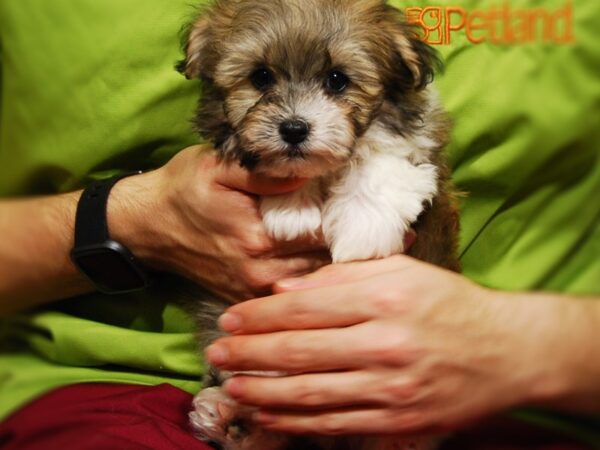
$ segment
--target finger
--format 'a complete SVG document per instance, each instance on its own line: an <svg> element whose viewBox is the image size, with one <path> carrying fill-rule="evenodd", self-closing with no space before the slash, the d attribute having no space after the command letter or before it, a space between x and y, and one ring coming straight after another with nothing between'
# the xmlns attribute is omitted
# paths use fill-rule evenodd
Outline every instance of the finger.
<svg viewBox="0 0 600 450"><path fill-rule="evenodd" d="M257 295L268 295L271 293L273 284L278 280L285 277L294 276L301 276L316 270L330 262L330 256L328 252L318 251L314 251L285 256L285 257L262 259L254 259L239 275L241 280Z"/></svg>
<svg viewBox="0 0 600 450"><path fill-rule="evenodd" d="M325 265L330 263L331 259L328 252L318 251L314 251L277 258L261 259L255 260L240 272L239 277L250 290L254 293L253 297L269 295L272 291L273 284L278 280L285 277L301 276L314 271ZM238 299L238 301L247 300L249 298ZM235 279L231 282L235 283Z"/></svg>
<svg viewBox="0 0 600 450"><path fill-rule="evenodd" d="M429 425L419 411L398 409L380 408L352 408L305 412L278 410L266 410L256 413L253 417L254 421L268 430L285 432L292 434L310 434L335 436L339 435L362 434L385 434L410 435L430 431Z"/></svg>
<svg viewBox="0 0 600 450"><path fill-rule="evenodd" d="M290 276L302 276L315 271L326 265L331 263L331 257L328 251L324 251L318 248L317 249L288 255L284 257L270 259L269 265L272 266L271 273L276 274L276 278L279 279Z"/></svg>
<svg viewBox="0 0 600 450"><path fill-rule="evenodd" d="M227 381L222 388L233 398L243 404L273 409L308 409L313 408L328 409L346 406L368 405L374 402L373 389L362 389L366 386L373 386L373 377L368 372L358 371L345 372L323 373L270 378L245 376L237 376Z"/></svg>
<svg viewBox="0 0 600 450"><path fill-rule="evenodd" d="M343 283L367 279L376 275L396 270L404 269L417 264L416 260L403 255L397 255L388 258L370 261L339 264L327 266L320 270L304 277L299 278L285 279L277 282L274 287L274 292L282 292L298 290L310 289L335 285Z"/></svg>
<svg viewBox="0 0 600 450"><path fill-rule="evenodd" d="M349 348L337 346L330 348L327 344L343 341L349 337L347 331L341 330L317 330L319 331L283 332L260 335L221 338L206 349L205 356L207 362L223 370L244 371L282 371L290 373L338 370L356 368L356 360L350 353ZM328 348L327 352L321 351L324 347Z"/></svg>
<svg viewBox="0 0 600 450"><path fill-rule="evenodd" d="M253 173L235 164L222 163L217 166L218 172L215 177L215 182L220 185L231 189L238 190L261 196L279 195L292 192L300 188L306 183L307 179L296 178L282 179L270 178Z"/></svg>
<svg viewBox="0 0 600 450"><path fill-rule="evenodd" d="M244 336L230 336L219 339L206 350L206 358L209 363L222 369L236 371L280 371L288 373L304 373L359 369L366 367L405 367L415 362L419 355L419 349L406 345L404 336L382 323L369 323L356 326L336 329L290 331ZM387 338L374 337L373 333L378 330ZM389 326L397 327L395 323Z"/></svg>
<svg viewBox="0 0 600 450"><path fill-rule="evenodd" d="M322 329L344 327L361 323L374 317L376 313L368 302L359 301L367 297L372 288L364 283L348 283L341 286L329 286L322 288L290 292L244 302L229 308L225 314L219 319L219 325L225 331L231 334L252 334L291 330ZM355 297L358 301L352 301Z"/></svg>
<svg viewBox="0 0 600 450"><path fill-rule="evenodd" d="M424 396L422 392L428 388L416 389L414 384L402 379L402 375L396 370L372 370L309 374L271 378L251 376L237 376L227 381L223 387L230 396L241 403L249 405L273 409L328 409L353 406L365 406L400 405L405 407L413 404Z"/></svg>

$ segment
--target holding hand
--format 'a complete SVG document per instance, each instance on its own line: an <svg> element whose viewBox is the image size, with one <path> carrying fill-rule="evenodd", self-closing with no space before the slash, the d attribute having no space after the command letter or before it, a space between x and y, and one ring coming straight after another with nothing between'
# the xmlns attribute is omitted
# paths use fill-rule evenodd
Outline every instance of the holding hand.
<svg viewBox="0 0 600 450"><path fill-rule="evenodd" d="M123 244L145 265L154 269L178 273L230 300L237 301L268 293L273 283L279 279L306 274L330 262L329 254L321 243L308 239L279 243L267 235L258 207L258 196L274 196L295 191L304 185L305 180L276 180L256 176L237 166L220 164L211 148L196 146L181 151L164 166L154 171L126 178L118 182L111 191L107 207L108 228L111 238ZM93 291L94 287L76 268L68 257L73 245L76 210L81 191L60 195L0 201L0 295L0 315Z"/></svg>
<svg viewBox="0 0 600 450"><path fill-rule="evenodd" d="M197 146L182 151L162 168L149 173L123 180L114 187L109 204L109 216L111 234L129 246L138 258L155 268L179 273L227 298L238 301L269 292L272 285L278 279L308 273L329 262L329 255L321 243L308 240L278 243L267 235L258 208L257 196L268 196L289 193L301 187L305 180L277 180L258 177L235 165L220 164L212 152Z"/></svg>
<svg viewBox="0 0 600 450"><path fill-rule="evenodd" d="M278 295L233 306L220 320L222 328L234 335L219 340L207 350L207 360L220 368L235 371L255 370L287 372L286 377L263 377L237 376L226 383L225 390L238 401L263 408L255 419L268 428L292 433L341 434L404 434L441 432L457 428L482 417L518 405L542 403L563 393L568 372L562 369L576 367L575 360L560 352L566 333L574 331L571 323L561 328L561 322L582 318L573 312L571 303L558 297L530 295L524 298L485 289L458 275L404 256L383 260L327 267L305 278L283 281L277 285Z"/></svg>

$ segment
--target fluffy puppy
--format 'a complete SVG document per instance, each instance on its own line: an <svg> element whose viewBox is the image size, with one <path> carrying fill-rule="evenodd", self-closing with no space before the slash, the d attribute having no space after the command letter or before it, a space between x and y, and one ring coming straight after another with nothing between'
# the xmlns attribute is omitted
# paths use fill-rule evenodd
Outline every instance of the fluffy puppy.
<svg viewBox="0 0 600 450"><path fill-rule="evenodd" d="M413 227L419 236L408 254L452 270L460 270L456 253L458 220L449 173L441 151L447 142L449 123L434 92L429 86L439 62L435 53L404 23L402 13L380 0L219 0L210 5L189 28L186 41L186 57L179 69L188 77L202 80L202 97L194 124L201 135L212 142L224 163L238 163L258 173L276 177L302 177L310 180L301 190L288 195L262 198L260 205L265 227L273 237L284 241L322 233L335 263L380 258L403 252L405 234ZM246 412L215 388L205 390L197 397L191 419L199 435L230 450L253 449L308 448L309 443L263 432L242 420ZM431 439L422 439L415 443L391 438L357 439L315 442L316 448L355 448L374 449L429 448ZM203 346L216 337L215 319L221 310L216 302L202 303L194 314L199 318ZM222 380L224 374L217 374L207 381Z"/></svg>

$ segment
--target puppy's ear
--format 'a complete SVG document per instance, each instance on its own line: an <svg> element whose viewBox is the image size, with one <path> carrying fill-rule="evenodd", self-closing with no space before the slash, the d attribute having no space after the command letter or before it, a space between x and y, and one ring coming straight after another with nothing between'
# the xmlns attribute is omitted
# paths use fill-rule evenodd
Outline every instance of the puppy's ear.
<svg viewBox="0 0 600 450"><path fill-rule="evenodd" d="M208 67L207 63L210 59L208 54L209 50L208 46L211 36L209 15L204 15L198 19L184 32L183 36L186 58L176 65L176 69L183 74L189 79L195 78L199 78L201 74L205 73Z"/></svg>
<svg viewBox="0 0 600 450"><path fill-rule="evenodd" d="M414 33L409 27L405 27L403 32L397 31L393 37L395 48L401 59L401 61L408 69L413 88L420 90L424 88L433 81L435 72L442 69L442 63L437 52L430 46L421 40L416 34L409 36ZM407 29L409 35L406 34Z"/></svg>
<svg viewBox="0 0 600 450"><path fill-rule="evenodd" d="M417 33L416 28L406 23L402 12L392 7L388 7L388 11L387 30L392 41L396 70L405 80L402 84L406 87L419 90L424 88L433 81L435 72L442 70L443 66L442 62L436 50L422 40Z"/></svg>

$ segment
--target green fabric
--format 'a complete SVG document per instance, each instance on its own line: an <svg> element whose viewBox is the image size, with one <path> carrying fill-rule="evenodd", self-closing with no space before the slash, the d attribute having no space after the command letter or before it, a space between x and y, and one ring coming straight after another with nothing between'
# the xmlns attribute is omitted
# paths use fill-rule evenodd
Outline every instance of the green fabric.
<svg viewBox="0 0 600 450"><path fill-rule="evenodd" d="M0 196L26 195L67 191L84 184L88 176L100 176L119 170L155 167L165 162L177 151L198 141L190 126L198 95L198 84L187 81L172 68L181 56L179 30L196 12L187 0L102 0L0 0L0 30L2 77L0 120ZM177 307L149 294L112 298L97 294L55 305L48 309L0 322L4 351L0 356L0 417L5 416L23 403L53 387L76 382L95 381L153 384L169 382L191 392L198 390L203 369L196 352L188 318Z"/></svg>
<svg viewBox="0 0 600 450"><path fill-rule="evenodd" d="M84 0L75 2L67 0L0 0L0 29L2 44L3 74L0 146L0 195L15 195L64 191L79 185L87 174L106 170L157 166L182 147L197 141L189 126L197 96L193 83L187 83L173 68L175 61L181 59L178 31L193 16L194 10L187 1Z"/></svg>
<svg viewBox="0 0 600 450"><path fill-rule="evenodd" d="M548 290L580 294L600 294L600 162L600 2L589 0L574 5L576 44L557 45L538 42L516 45L473 44L457 33L451 45L438 46L446 61L446 72L438 78L437 87L455 123L450 153L456 183L466 193L462 207L462 257L465 273L478 282L503 289ZM0 0L1 105L0 110L0 197L66 191L82 185L90 174L97 176L118 170L159 166L179 149L197 141L189 126L197 96L197 83L185 81L172 67L180 57L178 29L195 14L188 0ZM198 389L203 367L194 350L191 325L183 312L158 293L151 292L116 298L94 295L73 299L3 321L0 330L4 349L0 356L0 418L50 388L71 383L101 381L152 384L168 382L194 393ZM579 420L522 411L520 418L557 429L600 448L600 424L592 419ZM565 4L562 0L511 2L516 6L556 8ZM462 0L455 3L471 10L489 2ZM419 1L417 6L436 5L434 1ZM396 6L413 6L396 0Z"/></svg>

